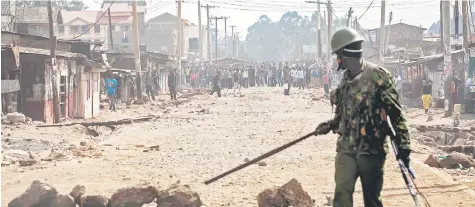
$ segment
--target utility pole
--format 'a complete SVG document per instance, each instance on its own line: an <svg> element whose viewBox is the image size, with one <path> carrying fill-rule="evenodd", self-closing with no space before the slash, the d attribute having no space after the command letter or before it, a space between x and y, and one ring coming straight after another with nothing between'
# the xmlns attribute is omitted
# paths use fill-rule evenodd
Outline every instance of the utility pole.
<svg viewBox="0 0 475 207"><path fill-rule="evenodd" d="M385 49L385 53L387 48L388 48L389 42L390 30L393 16L393 12L391 10L389 14L389 19L388 30L386 36L385 47L384 47Z"/></svg>
<svg viewBox="0 0 475 207"><path fill-rule="evenodd" d="M317 60L320 60L322 55L322 46L321 29L321 24L320 20L321 14L320 5L325 3L319 1L321 0L316 0L318 1L306 1L306 3L318 4L317 5L316 17L317 31L317 39L316 43L317 49Z"/></svg>
<svg viewBox="0 0 475 207"><path fill-rule="evenodd" d="M177 3L178 9L177 14L178 12L178 16L179 38L178 45L179 47L177 61L178 59L178 71L179 75L177 76L179 81L178 80L178 84L180 87L181 90L184 81L184 77L182 69L182 64L181 66L182 61L183 51L183 30L182 11L182 0L178 0Z"/></svg>
<svg viewBox="0 0 475 207"><path fill-rule="evenodd" d="M137 9L136 1L132 1L132 5L133 25L133 40L135 59L135 68L137 73L136 77L137 91L137 102L141 104L142 103L143 103L142 89L141 70L140 50L139 45L139 30L138 26Z"/></svg>
<svg viewBox="0 0 475 207"><path fill-rule="evenodd" d="M224 19L224 17L214 17L210 18L215 20L215 60L218 60L218 24L217 24L219 19Z"/></svg>
<svg viewBox="0 0 475 207"><path fill-rule="evenodd" d="M384 59L385 47L384 49L385 43L385 0L382 0L381 3L381 12L380 33L380 37L379 35L380 43L380 49L379 58L381 63L384 63Z"/></svg>
<svg viewBox="0 0 475 207"><path fill-rule="evenodd" d="M349 26L350 21L353 11L351 6L348 12L348 16L347 20L346 27L350 27Z"/></svg>
<svg viewBox="0 0 475 207"><path fill-rule="evenodd" d="M236 46L236 55L237 59L241 59L240 56L240 51L239 53L240 49L239 50L240 46L240 43L239 32L236 32L235 38Z"/></svg>
<svg viewBox="0 0 475 207"><path fill-rule="evenodd" d="M237 26L231 25L233 26L228 26L231 27L232 31L232 35L233 39L232 37L233 43L233 59L234 57L234 53L235 55L234 51L235 47L235 41L234 32L234 28Z"/></svg>
<svg viewBox="0 0 475 207"><path fill-rule="evenodd" d="M464 57L464 73L462 74L460 74L462 82L465 83L466 83L466 77L465 72L468 71L469 66L469 62L470 52L468 42L469 27L468 20L468 5L467 1L462 1L462 14L463 32L462 30L463 38L463 46L465 54ZM466 89L463 93L468 94Z"/></svg>
<svg viewBox="0 0 475 207"><path fill-rule="evenodd" d="M457 0L455 1L454 10L454 18L455 26L454 24L455 28L455 39L458 39L459 37L459 14L460 16L459 11L459 1Z"/></svg>
<svg viewBox="0 0 475 207"><path fill-rule="evenodd" d="M113 43L112 28L111 17L110 6L108 9L108 15L109 31L109 36L110 46L110 50L113 50Z"/></svg>
<svg viewBox="0 0 475 207"><path fill-rule="evenodd" d="M227 19L231 17L223 17L224 21L224 32L225 30L224 41L225 53L225 57L229 57L226 55L228 54L227 51Z"/></svg>
<svg viewBox="0 0 475 207"><path fill-rule="evenodd" d="M208 4L205 6L201 6L204 8L206 8L207 18L207 51L208 61L212 62L211 61L212 59L211 50L211 37L210 26L211 22L209 10L210 8L214 8L216 6L209 6Z"/></svg>
<svg viewBox="0 0 475 207"><path fill-rule="evenodd" d="M445 113L445 117L448 117L452 115L452 107L453 103L452 92L452 83L453 85L452 76L451 53L451 34L450 30L451 26L450 15L450 1L443 1L442 4L443 8L442 9L443 21L444 25L443 27L444 47L445 51L444 52L444 69L447 79L445 83L444 97L445 97L444 105Z"/></svg>
<svg viewBox="0 0 475 207"><path fill-rule="evenodd" d="M463 44L466 56L469 57L469 51L468 40L469 33L468 14L468 5L467 1L462 1L462 13L463 31Z"/></svg>
<svg viewBox="0 0 475 207"><path fill-rule="evenodd" d="M327 70L328 72L331 68L330 64L331 62L331 47L332 29L332 16L333 14L331 4L331 0L328 0L327 6L328 24L328 36L327 53Z"/></svg>
<svg viewBox="0 0 475 207"><path fill-rule="evenodd" d="M59 123L60 121L61 116L58 86L57 73L56 75L57 70L55 70L56 62L56 37L54 33L54 28L52 2L53 1L49 0L47 4L48 8L49 33L50 39L50 57L51 63L50 61L51 77L52 86L53 100L53 118L54 123Z"/></svg>
<svg viewBox="0 0 475 207"><path fill-rule="evenodd" d="M202 65L203 61L203 41L202 30L201 13L201 7L200 0L198 0L198 16L199 32L199 49L200 65Z"/></svg>
<svg viewBox="0 0 475 207"><path fill-rule="evenodd" d="M440 31L441 53L444 53L445 49L444 51L445 44L444 46L444 38L443 34L444 28L443 29L444 24L443 13L443 1L445 0L440 0L440 29L439 33Z"/></svg>

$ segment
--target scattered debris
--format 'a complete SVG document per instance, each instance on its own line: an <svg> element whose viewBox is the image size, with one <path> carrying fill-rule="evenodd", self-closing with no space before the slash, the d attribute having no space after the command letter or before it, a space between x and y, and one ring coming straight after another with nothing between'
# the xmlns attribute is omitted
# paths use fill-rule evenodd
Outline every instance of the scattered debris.
<svg viewBox="0 0 475 207"><path fill-rule="evenodd" d="M49 124L39 125L36 127L60 127L64 126L81 125L88 127L89 126L110 126L128 124L139 122L149 121L156 118L159 118L159 116L145 116L147 117L132 118L128 119L124 119L113 121L93 122L75 122L71 123L53 124Z"/></svg>
<svg viewBox="0 0 475 207"><path fill-rule="evenodd" d="M57 190L53 187L41 181L37 180L35 180L24 193L12 200L8 205L10 207L19 207L34 206L38 206L41 204L52 204L55 198L58 194ZM45 206L55 206L53 205L42 205Z"/></svg>
<svg viewBox="0 0 475 207"><path fill-rule="evenodd" d="M16 112L12 113L8 113L5 117L2 117L2 123L7 124L16 124L31 123L31 118L27 117L23 114L21 113Z"/></svg>
<svg viewBox="0 0 475 207"><path fill-rule="evenodd" d="M258 162L257 164L260 166L267 166L267 163L265 162Z"/></svg>
<svg viewBox="0 0 475 207"><path fill-rule="evenodd" d="M440 167L445 168L451 169L456 168L460 168L460 166L464 168L466 168L475 167L475 163L473 159L469 156L461 153L455 152L453 152L446 157L446 158L439 160L439 163Z"/></svg>

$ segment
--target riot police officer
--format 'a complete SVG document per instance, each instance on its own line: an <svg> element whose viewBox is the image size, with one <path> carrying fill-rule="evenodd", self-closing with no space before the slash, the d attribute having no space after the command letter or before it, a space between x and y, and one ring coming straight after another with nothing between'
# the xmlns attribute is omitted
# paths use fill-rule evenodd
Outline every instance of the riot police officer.
<svg viewBox="0 0 475 207"><path fill-rule="evenodd" d="M337 55L338 69L346 70L339 86L332 94L332 101L336 106L334 118L318 125L314 134L326 134L331 131L338 134L337 147L337 154L335 160L335 188L333 206L338 207L353 207L353 195L357 178L360 177L363 191L364 203L366 207L382 207L381 194L383 183L383 168L388 151L387 136L391 136L395 141L399 151L399 157L404 163L409 168L410 141L405 119L403 115L401 106L398 101L398 96L389 72L382 68L363 59L362 54L362 48L363 38L353 28L342 28L334 33L331 40L332 53ZM395 136L388 131L388 120L394 125Z"/></svg>

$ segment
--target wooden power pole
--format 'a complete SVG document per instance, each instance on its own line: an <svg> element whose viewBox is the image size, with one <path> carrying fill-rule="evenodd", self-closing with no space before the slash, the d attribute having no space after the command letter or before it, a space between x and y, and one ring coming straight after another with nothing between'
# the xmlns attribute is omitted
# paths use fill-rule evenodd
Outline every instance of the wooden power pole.
<svg viewBox="0 0 475 207"><path fill-rule="evenodd" d="M227 19L231 17L223 17L224 21L224 48L225 54L224 52L225 57L228 57L227 48Z"/></svg>
<svg viewBox="0 0 475 207"><path fill-rule="evenodd" d="M468 5L467 1L462 1L462 13L463 31L463 44L466 56L469 57L470 52L469 49L468 42L469 37L468 36L469 32L468 13Z"/></svg>
<svg viewBox="0 0 475 207"><path fill-rule="evenodd" d="M224 17L213 17L210 19L214 19L215 21L215 60L218 60L218 20L220 19L224 19Z"/></svg>
<svg viewBox="0 0 475 207"><path fill-rule="evenodd" d="M59 123L60 121L61 115L59 99L58 83L57 74L57 70L55 70L56 62L56 37L54 33L54 26L53 15L52 2L53 1L49 0L47 5L48 7L48 17L49 25L50 47L51 45L50 54L50 58L51 62L50 62L51 78L52 87L53 99L53 113L54 123Z"/></svg>
<svg viewBox="0 0 475 207"><path fill-rule="evenodd" d="M111 17L110 6L108 9L108 15L109 31L109 36L110 46L110 50L113 50L113 35L112 35L113 33L112 28Z"/></svg>
<svg viewBox="0 0 475 207"><path fill-rule="evenodd" d="M332 49L331 48L332 28L332 17L333 13L331 5L331 0L328 0L327 7L328 23L328 31L327 29L328 35L327 53L327 70L328 72L331 68L331 64L330 63L332 62L331 53Z"/></svg>
<svg viewBox="0 0 475 207"><path fill-rule="evenodd" d="M445 0L440 0L440 21L439 19L440 23L440 35L441 49L441 53L443 53L445 51L444 48L445 47L444 42L443 32L444 30L443 28L444 24L443 19L444 21L443 16L443 1Z"/></svg>
<svg viewBox="0 0 475 207"><path fill-rule="evenodd" d="M232 53L234 59L235 51L234 53L235 47L235 43L234 28L237 26L231 25L233 26L228 26L231 27L232 31L232 36L233 48L233 52Z"/></svg>
<svg viewBox="0 0 475 207"><path fill-rule="evenodd" d="M445 96L444 106L445 112L445 116L448 117L452 115L452 107L453 103L452 92L452 76L451 53L451 25L450 10L451 4L450 6L450 1L442 1L442 13L444 26L443 24L443 30L444 54L444 69L447 79L445 83L444 98Z"/></svg>
<svg viewBox="0 0 475 207"><path fill-rule="evenodd" d="M381 3L381 12L380 33L379 37L380 43L380 47L379 58L381 63L385 62L384 61L385 47L384 49L385 43L385 0L382 0Z"/></svg>
<svg viewBox="0 0 475 207"><path fill-rule="evenodd" d="M140 57L139 36L138 20L137 15L137 8L136 1L132 1L132 5L133 25L133 43L135 58L135 69L137 73L136 74L137 94L137 102L141 104L142 102L143 104L142 82L141 77L141 61Z"/></svg>
<svg viewBox="0 0 475 207"><path fill-rule="evenodd" d="M211 61L212 59L211 50L211 35L210 26L211 22L209 10L210 8L214 8L216 6L209 6L208 4L205 6L201 6L204 8L206 8L207 20L207 51L208 61L212 62Z"/></svg>
<svg viewBox="0 0 475 207"><path fill-rule="evenodd" d="M351 6L348 12L348 16L346 26L347 27L351 26L349 25L353 12L353 10Z"/></svg>
<svg viewBox="0 0 475 207"><path fill-rule="evenodd" d="M459 8L459 1L457 0L455 1L454 10L454 20L455 26L454 24L455 30L455 38L458 39L459 37L459 33L460 35L459 30L460 32L459 27L459 15L460 17Z"/></svg>
<svg viewBox="0 0 475 207"><path fill-rule="evenodd" d="M385 43L385 47L384 45L385 53L388 47L389 43L390 30L393 17L393 13L394 12L390 11L389 16L389 21L387 33L385 39L386 37Z"/></svg>
<svg viewBox="0 0 475 207"><path fill-rule="evenodd" d="M202 30L201 13L201 7L200 0L198 0L198 16L199 34L199 48L200 66L201 66L203 62L203 39Z"/></svg>

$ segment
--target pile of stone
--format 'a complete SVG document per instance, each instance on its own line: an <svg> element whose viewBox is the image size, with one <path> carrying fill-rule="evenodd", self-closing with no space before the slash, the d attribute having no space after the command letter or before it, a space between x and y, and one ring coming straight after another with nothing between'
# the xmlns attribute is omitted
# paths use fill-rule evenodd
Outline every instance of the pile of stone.
<svg viewBox="0 0 475 207"><path fill-rule="evenodd" d="M35 180L25 192L10 202L7 207L77 207L75 206L84 207L140 207L145 204L149 204L155 201L158 207L198 207L202 205L199 195L191 190L189 186L175 186L164 191L158 191L156 187L152 186L129 187L120 189L116 191L109 197L101 195L86 195L86 187L79 185L75 186L69 194L61 194L52 186L41 181Z"/></svg>
<svg viewBox="0 0 475 207"><path fill-rule="evenodd" d="M470 156L457 152L452 152L452 153L446 156L438 156L434 154L429 155L429 156L424 163L430 166L430 167L443 168L449 169L462 168L474 168L475 166L475 161Z"/></svg>
<svg viewBox="0 0 475 207"><path fill-rule="evenodd" d="M3 124L21 124L30 123L32 122L31 118L27 117L23 114L21 113L15 112L13 113L9 113L5 116L2 116L1 120Z"/></svg>
<svg viewBox="0 0 475 207"><path fill-rule="evenodd" d="M314 206L314 202L307 192L305 192L300 184L296 179L293 179L284 185L280 187L276 187L267 189L263 191L257 196L258 206L261 207L273 207L277 206L282 207L287 207L291 206L296 207L310 207Z"/></svg>

